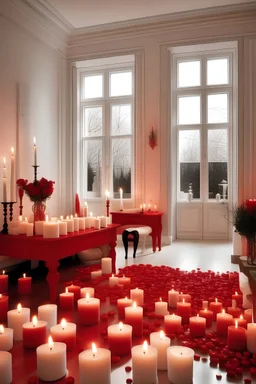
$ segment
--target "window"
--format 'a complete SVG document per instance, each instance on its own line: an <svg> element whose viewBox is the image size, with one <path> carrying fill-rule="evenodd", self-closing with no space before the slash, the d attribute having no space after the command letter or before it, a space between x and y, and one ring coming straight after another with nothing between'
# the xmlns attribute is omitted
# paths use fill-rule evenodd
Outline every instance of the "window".
<svg viewBox="0 0 256 384"><path fill-rule="evenodd" d="M231 73L232 65L232 54L211 51L198 54L192 53L186 54L182 53L173 55L173 93L175 121L174 128L177 134L178 166L177 200L187 200L189 190L193 190L193 198L207 201L216 198L216 194L220 194L222 198L228 198L229 165L230 152L229 143L232 127L232 94L233 90Z"/></svg>
<svg viewBox="0 0 256 384"><path fill-rule="evenodd" d="M110 191L111 198L120 198L119 191L122 187L124 198L132 198L133 176L134 121L134 56L128 56L129 61L117 63L118 58L112 61L107 58L108 64L104 63L104 60L96 60L101 65L88 65L78 71L80 85L79 110L80 120L78 140L80 144L79 170L80 188L83 198L100 198L105 197L105 190Z"/></svg>

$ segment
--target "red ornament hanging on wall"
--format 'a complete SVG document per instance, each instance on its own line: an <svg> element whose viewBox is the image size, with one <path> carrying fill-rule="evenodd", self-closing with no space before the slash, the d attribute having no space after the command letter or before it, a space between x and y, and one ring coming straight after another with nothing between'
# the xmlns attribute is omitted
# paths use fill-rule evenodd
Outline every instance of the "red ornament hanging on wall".
<svg viewBox="0 0 256 384"><path fill-rule="evenodd" d="M149 137L149 144L152 149L154 149L157 145L157 135L155 131L154 132L154 127L152 126L150 133L148 137Z"/></svg>

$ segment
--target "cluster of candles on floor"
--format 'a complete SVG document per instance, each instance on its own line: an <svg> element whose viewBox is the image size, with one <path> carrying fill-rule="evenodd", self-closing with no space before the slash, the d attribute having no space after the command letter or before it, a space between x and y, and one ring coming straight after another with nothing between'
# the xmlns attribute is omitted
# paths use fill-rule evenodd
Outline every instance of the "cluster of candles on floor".
<svg viewBox="0 0 256 384"><path fill-rule="evenodd" d="M185 342L185 346L170 345L174 335L178 335L182 326L187 323L191 340L199 340L206 337L206 330L215 322L217 335L226 338L226 344L230 351L256 353L256 324L252 322L252 309L244 310L244 317L241 317L242 309L236 305L242 306L242 295L236 292L232 296L232 306L227 308L227 313L223 309L223 304L217 299L209 303L208 300L203 300L197 316L191 316L191 295L181 293L172 288L167 293L168 301L160 300L154 303L154 315L163 318L164 324L164 331L149 333L149 346L146 341L141 345L132 346L132 338L143 337L143 320L144 290L139 288L131 288L132 278L127 276L111 276L111 258L103 258L101 270L108 282L110 289L120 286L129 291L130 298L126 297L117 299L117 309L120 323L107 326L108 349L98 348L93 342L91 348L79 353L79 361L80 383L100 384L110 384L111 366L111 356L132 356L132 372L134 384L157 383L157 370L167 370L168 380L174 384L191 384L193 379L193 364L195 356L194 350L188 346L190 342ZM35 315L30 322L30 308L24 308L19 304L17 309L8 310L8 296L0 295L0 314L6 313L8 328L0 327L0 360L5 363L0 366L1 384L9 384L12 380L12 356L8 351L13 347L13 341L23 340L23 347L36 349L37 363L37 374L40 379L46 381L55 381L66 375L67 363L67 350L72 350L76 343L76 324L67 322L64 319L57 325L57 316L58 306L54 304L42 305L38 307L38 319ZM95 289L91 287L81 287L77 285L66 286L65 292L59 295L59 308L71 311L77 305L79 325L86 326L100 323L100 299L95 297ZM8 290L8 276L4 274L0 276L0 292ZM26 280L23 291L19 291L20 294L29 294L31 286L31 280ZM20 279L25 282L26 276Z"/></svg>

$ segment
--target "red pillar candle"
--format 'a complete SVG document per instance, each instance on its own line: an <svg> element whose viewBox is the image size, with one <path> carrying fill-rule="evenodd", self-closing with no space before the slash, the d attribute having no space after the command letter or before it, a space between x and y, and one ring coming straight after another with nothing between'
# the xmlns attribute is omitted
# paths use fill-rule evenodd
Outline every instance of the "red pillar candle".
<svg viewBox="0 0 256 384"><path fill-rule="evenodd" d="M183 302L183 298L185 302L191 302L191 295L187 294L180 293L179 296L179 300L177 301L182 302Z"/></svg>
<svg viewBox="0 0 256 384"><path fill-rule="evenodd" d="M36 316L34 316L33 315L32 322L28 322L24 324L23 323L22 329L23 327L23 347L26 348L36 349L38 346L46 343L47 339L47 322L45 321L38 321Z"/></svg>
<svg viewBox="0 0 256 384"><path fill-rule="evenodd" d="M181 316L178 316L174 314L170 315L168 315L164 316L164 327L165 333L169 335L175 333L177 333L182 324L182 320Z"/></svg>
<svg viewBox="0 0 256 384"><path fill-rule="evenodd" d="M61 293L59 296L59 305L61 309L67 309L69 310L73 308L74 306L74 293L68 291L68 288L66 288L65 293Z"/></svg>
<svg viewBox="0 0 256 384"><path fill-rule="evenodd" d="M80 324L85 325L89 325L98 324L100 319L100 300L96 298L82 298L77 301L78 307L78 315Z"/></svg>
<svg viewBox="0 0 256 384"><path fill-rule="evenodd" d="M124 319L125 315L125 308L133 305L133 300L126 297L117 300L117 306L119 319Z"/></svg>
<svg viewBox="0 0 256 384"><path fill-rule="evenodd" d="M67 322L66 321L65 319L62 319L61 323L53 326L50 329L50 333L52 338L54 342L62 342L66 344L67 346L67 350L71 350L75 347L76 343L76 324Z"/></svg>
<svg viewBox="0 0 256 384"><path fill-rule="evenodd" d="M248 322L246 323L251 323L252 321L252 309L246 309L244 312L243 317L244 315L244 319Z"/></svg>
<svg viewBox="0 0 256 384"><path fill-rule="evenodd" d="M183 302L178 302L177 305L177 315L182 317L182 323L184 324L188 324L189 322L189 318L191 314L191 303L187 303L183 298Z"/></svg>
<svg viewBox="0 0 256 384"><path fill-rule="evenodd" d="M9 301L9 297L5 295L0 294L0 321L5 321L7 317L8 305Z"/></svg>
<svg viewBox="0 0 256 384"><path fill-rule="evenodd" d="M236 305L236 301L234 300L232 300L232 307L228 307L227 309L227 313L231 314L234 318L238 317L240 316L242 311L241 308L237 307Z"/></svg>
<svg viewBox="0 0 256 384"><path fill-rule="evenodd" d="M245 328L241 327L238 326L236 321L236 323L235 326L229 326L228 329L227 344L228 348L234 351L244 351L246 348L246 344L247 340L246 336L246 332Z"/></svg>
<svg viewBox="0 0 256 384"><path fill-rule="evenodd" d="M168 291L168 304L170 308L175 308L177 307L177 303L179 299L179 292L173 289Z"/></svg>
<svg viewBox="0 0 256 384"><path fill-rule="evenodd" d="M137 307L135 301L131 307L126 307L125 310L125 323L132 326L132 336L134 337L138 337L142 336L143 326L143 308L138 306Z"/></svg>
<svg viewBox="0 0 256 384"><path fill-rule="evenodd" d="M32 279L31 277L27 277L26 274L23 274L23 277L18 279L18 294L21 295L27 295L31 294L31 287Z"/></svg>
<svg viewBox="0 0 256 384"><path fill-rule="evenodd" d="M4 269L2 273L0 276L0 293L4 293L8 292L8 275L6 275Z"/></svg>
<svg viewBox="0 0 256 384"><path fill-rule="evenodd" d="M226 336L227 335L228 327L232 325L233 323L233 316L229 314L227 314L223 309L223 312L221 313L217 313L216 322L216 330L217 334L224 336Z"/></svg>
<svg viewBox="0 0 256 384"><path fill-rule="evenodd" d="M192 317L190 317L189 320L190 335L193 337L203 337L205 336L206 328L206 319L202 317L196 316Z"/></svg>
<svg viewBox="0 0 256 384"><path fill-rule="evenodd" d="M79 300L81 297L81 290L80 286L75 285L71 284L73 285L66 287L68 288L68 292L70 292L74 294L74 300L76 303L78 299Z"/></svg>
<svg viewBox="0 0 256 384"><path fill-rule="evenodd" d="M242 327L246 329L247 329L247 323L246 319L244 319L243 315L239 315L241 316L238 318L234 318L233 321L233 325L235 325L236 321L238 326L238 327Z"/></svg>
<svg viewBox="0 0 256 384"><path fill-rule="evenodd" d="M127 324L123 324L121 321L119 324L116 324L108 326L108 346L113 356L127 356L131 354L132 340L132 326Z"/></svg>
<svg viewBox="0 0 256 384"><path fill-rule="evenodd" d="M236 304L238 307L242 306L243 300L243 296L242 294L238 294L238 292L234 292L236 293L232 295L232 300L236 300Z"/></svg>
<svg viewBox="0 0 256 384"><path fill-rule="evenodd" d="M213 313L213 320L216 321L216 317L217 313L221 313L222 311L222 303L218 301L217 297L214 302L210 302L210 304L209 308Z"/></svg>
<svg viewBox="0 0 256 384"><path fill-rule="evenodd" d="M123 277L119 277L119 284L121 284L128 287L128 285L129 287L131 283L131 279L130 277L126 277L124 274Z"/></svg>
<svg viewBox="0 0 256 384"><path fill-rule="evenodd" d="M206 327L208 328L212 326L213 318L213 311L209 310L206 308L204 309L199 310L199 316L205 318L206 320Z"/></svg>

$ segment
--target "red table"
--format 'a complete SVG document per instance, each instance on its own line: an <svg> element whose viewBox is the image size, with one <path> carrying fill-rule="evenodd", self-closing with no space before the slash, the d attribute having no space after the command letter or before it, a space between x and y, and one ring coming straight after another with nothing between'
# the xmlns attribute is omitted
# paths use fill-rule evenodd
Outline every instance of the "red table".
<svg viewBox="0 0 256 384"><path fill-rule="evenodd" d="M0 234L0 254L11 257L32 260L44 260L48 269L47 281L49 286L51 302L56 302L57 287L59 280L58 265L59 267L59 260L73 255L86 249L98 247L109 243L111 249L109 255L112 259L112 269L114 274L116 267L116 254L115 250L116 244L116 229L118 225L113 224L99 230L90 229L82 230L78 232L70 233L66 236L61 236L58 238L46 239L41 236L36 236L28 237L24 235L13 236L4 234Z"/></svg>
<svg viewBox="0 0 256 384"><path fill-rule="evenodd" d="M116 224L123 225L146 225L151 227L152 231L151 235L152 239L153 252L157 251L155 250L157 245L160 252L161 248L161 242L162 222L162 218L163 212L156 212L148 211L143 213L139 212L137 213L121 212L111 212L112 216L112 222Z"/></svg>

